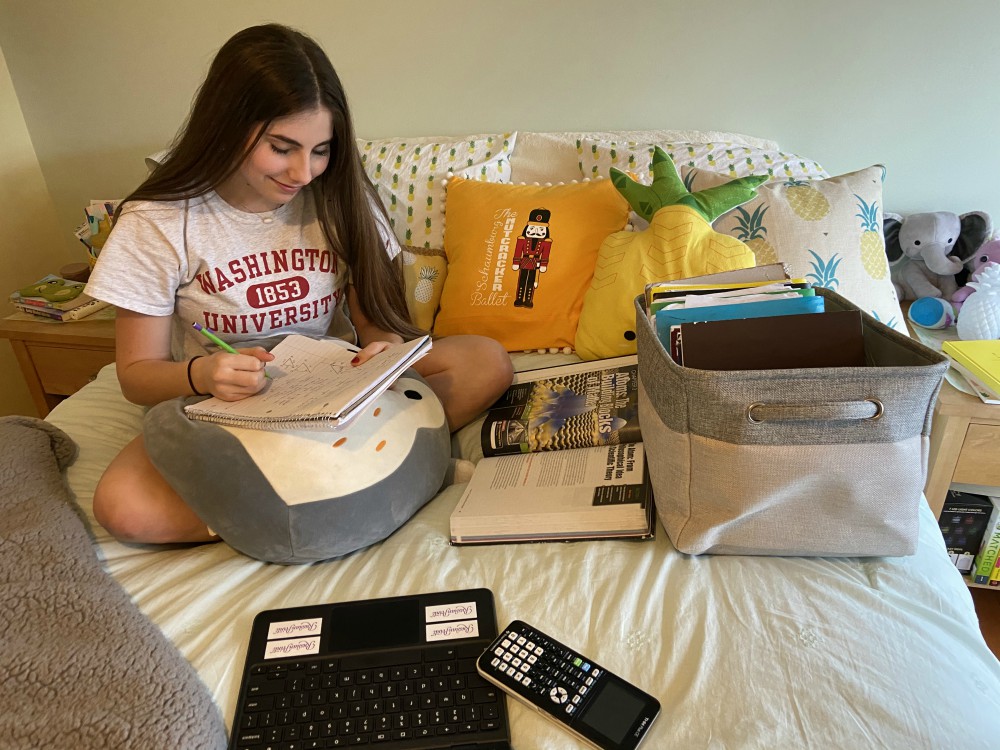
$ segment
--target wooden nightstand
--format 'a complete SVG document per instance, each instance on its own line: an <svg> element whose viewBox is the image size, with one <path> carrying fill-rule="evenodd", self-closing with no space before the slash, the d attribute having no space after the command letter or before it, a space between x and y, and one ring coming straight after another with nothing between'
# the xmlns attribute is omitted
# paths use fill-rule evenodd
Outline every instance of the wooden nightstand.
<svg viewBox="0 0 1000 750"><path fill-rule="evenodd" d="M930 444L928 477L925 487L925 496L933 512L939 517L949 488L1000 497L1000 405L987 405L975 396L961 392L945 381L935 408ZM964 579L970 588L987 588L992 592L989 597L994 597L998 589L973 582L968 574ZM977 599L977 612L986 605Z"/></svg>
<svg viewBox="0 0 1000 750"><path fill-rule="evenodd" d="M64 323L33 318L23 313L16 313L0 320L0 337L9 339L21 370L39 414L43 417L64 398L74 393L93 379L101 368L115 360L114 319L103 316L99 319L75 321Z"/></svg>
<svg viewBox="0 0 1000 750"><path fill-rule="evenodd" d="M959 391L945 379L934 408L928 460L928 472L924 493L929 505L936 517L940 516L947 493L952 484L975 485L978 493L987 489L996 490L992 494L1000 494L1000 405L987 405L974 395ZM934 345L931 340L938 340L930 331L914 329L907 317L910 301L902 302L904 318L911 336L940 351L940 345Z"/></svg>
<svg viewBox="0 0 1000 750"><path fill-rule="evenodd" d="M930 443L928 476L924 494L936 516L940 515L946 494L952 483L996 489L1000 494L1000 405L987 405L975 396L961 392L945 381L935 406Z"/></svg>

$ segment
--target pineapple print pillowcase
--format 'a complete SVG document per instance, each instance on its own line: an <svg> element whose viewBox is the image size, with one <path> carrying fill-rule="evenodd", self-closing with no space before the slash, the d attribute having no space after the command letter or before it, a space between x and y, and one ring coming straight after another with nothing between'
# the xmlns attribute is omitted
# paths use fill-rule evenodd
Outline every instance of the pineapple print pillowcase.
<svg viewBox="0 0 1000 750"><path fill-rule="evenodd" d="M881 164L827 179L771 181L760 186L755 199L720 216L713 224L715 230L741 240L754 251L758 266L779 261L788 265L792 277L801 278L839 293L885 324L905 333L905 323L890 279L883 238L882 187L885 170ZM700 190L720 184L729 178L712 172L682 167L681 176L692 190Z"/></svg>
<svg viewBox="0 0 1000 750"><path fill-rule="evenodd" d="M412 139L358 140L358 146L365 171L376 187L386 209L394 232L402 245L439 249L443 248L445 179L449 173L470 179L499 183L510 183L510 157L514 147L516 133L468 136L459 140L429 137Z"/></svg>
<svg viewBox="0 0 1000 750"><path fill-rule="evenodd" d="M653 151L657 145L665 151L679 170L683 167L704 169L724 174L731 178L766 174L772 179L812 179L829 177L828 173L817 162L797 155L776 150L765 150L751 146L725 142L696 143L692 142L662 143L612 142L584 138L577 142L580 170L584 178L607 177L612 166L632 175L640 183L648 185L652 181L651 166Z"/></svg>
<svg viewBox="0 0 1000 750"><path fill-rule="evenodd" d="M402 246L401 256L407 305L412 323L425 331L431 331L447 273L447 259L443 249Z"/></svg>

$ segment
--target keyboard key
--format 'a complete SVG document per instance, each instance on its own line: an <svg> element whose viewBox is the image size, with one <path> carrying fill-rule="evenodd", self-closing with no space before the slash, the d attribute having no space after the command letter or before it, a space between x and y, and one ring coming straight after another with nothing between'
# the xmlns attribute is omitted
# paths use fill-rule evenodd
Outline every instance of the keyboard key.
<svg viewBox="0 0 1000 750"><path fill-rule="evenodd" d="M274 704L274 698L270 695L266 695L260 697L249 699L245 701L243 710L246 712L253 712L266 711L272 709Z"/></svg>
<svg viewBox="0 0 1000 750"><path fill-rule="evenodd" d="M393 651L379 652L368 654L352 655L341 657L340 666L341 670L348 670L369 669L374 667L416 664L421 663L421 652L417 649L408 649Z"/></svg>
<svg viewBox="0 0 1000 750"><path fill-rule="evenodd" d="M265 695L275 695L284 692L284 685L278 681L267 681L265 682L259 682L254 684L250 684L247 689L247 697L257 697Z"/></svg>
<svg viewBox="0 0 1000 750"><path fill-rule="evenodd" d="M473 690L473 702L478 703L496 702L498 699L497 689L491 686L492 687L477 688Z"/></svg>

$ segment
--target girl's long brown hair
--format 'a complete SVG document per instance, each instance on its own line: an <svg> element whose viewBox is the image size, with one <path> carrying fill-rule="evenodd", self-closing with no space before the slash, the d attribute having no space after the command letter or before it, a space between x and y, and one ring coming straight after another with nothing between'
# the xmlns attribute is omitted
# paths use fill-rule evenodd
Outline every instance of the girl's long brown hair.
<svg viewBox="0 0 1000 750"><path fill-rule="evenodd" d="M323 107L331 111L333 123L330 160L327 169L310 184L320 222L331 248L347 263L363 314L378 328L409 338L422 333L409 320L400 265L389 260L372 212L374 205L382 214L388 232L389 223L377 194L362 167L345 91L328 57L314 40L296 30L272 23L241 30L226 42L218 52L198 92L186 122L175 139L164 162L125 200L173 201L198 197L216 188L238 170L273 120Z"/></svg>

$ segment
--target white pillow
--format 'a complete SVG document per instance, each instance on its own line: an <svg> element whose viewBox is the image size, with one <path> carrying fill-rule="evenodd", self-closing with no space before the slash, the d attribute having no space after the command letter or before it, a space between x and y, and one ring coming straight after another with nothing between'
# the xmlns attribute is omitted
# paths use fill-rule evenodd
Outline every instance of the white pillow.
<svg viewBox="0 0 1000 750"><path fill-rule="evenodd" d="M689 142L612 141L584 138L578 143L578 153L581 176L585 178L607 177L612 166L634 176L637 181L647 185L652 181L651 164L654 148L659 145L671 158L679 170L684 166L717 172L733 178L751 175L768 175L773 179L812 179L829 177L828 173L816 161L766 145L762 147L733 141Z"/></svg>
<svg viewBox="0 0 1000 750"><path fill-rule="evenodd" d="M518 134L517 146L511 159L511 174L513 183L540 184L566 182L580 179L580 149L583 140L646 143L709 142L724 141L772 151L778 150L778 143L754 136L737 133L716 131L660 129L656 130L625 130L601 132L591 131L540 132L522 131Z"/></svg>
<svg viewBox="0 0 1000 750"><path fill-rule="evenodd" d="M149 155L144 158L144 163L147 169L150 173L158 166L162 164L169 152L169 150L165 149Z"/></svg>
<svg viewBox="0 0 1000 750"><path fill-rule="evenodd" d="M395 138L376 140L359 140L358 145L366 172L376 187L386 209L394 232L402 245L439 249L444 247L444 223L445 179L449 173L469 179L499 183L510 183L510 159L517 133L447 137Z"/></svg>

